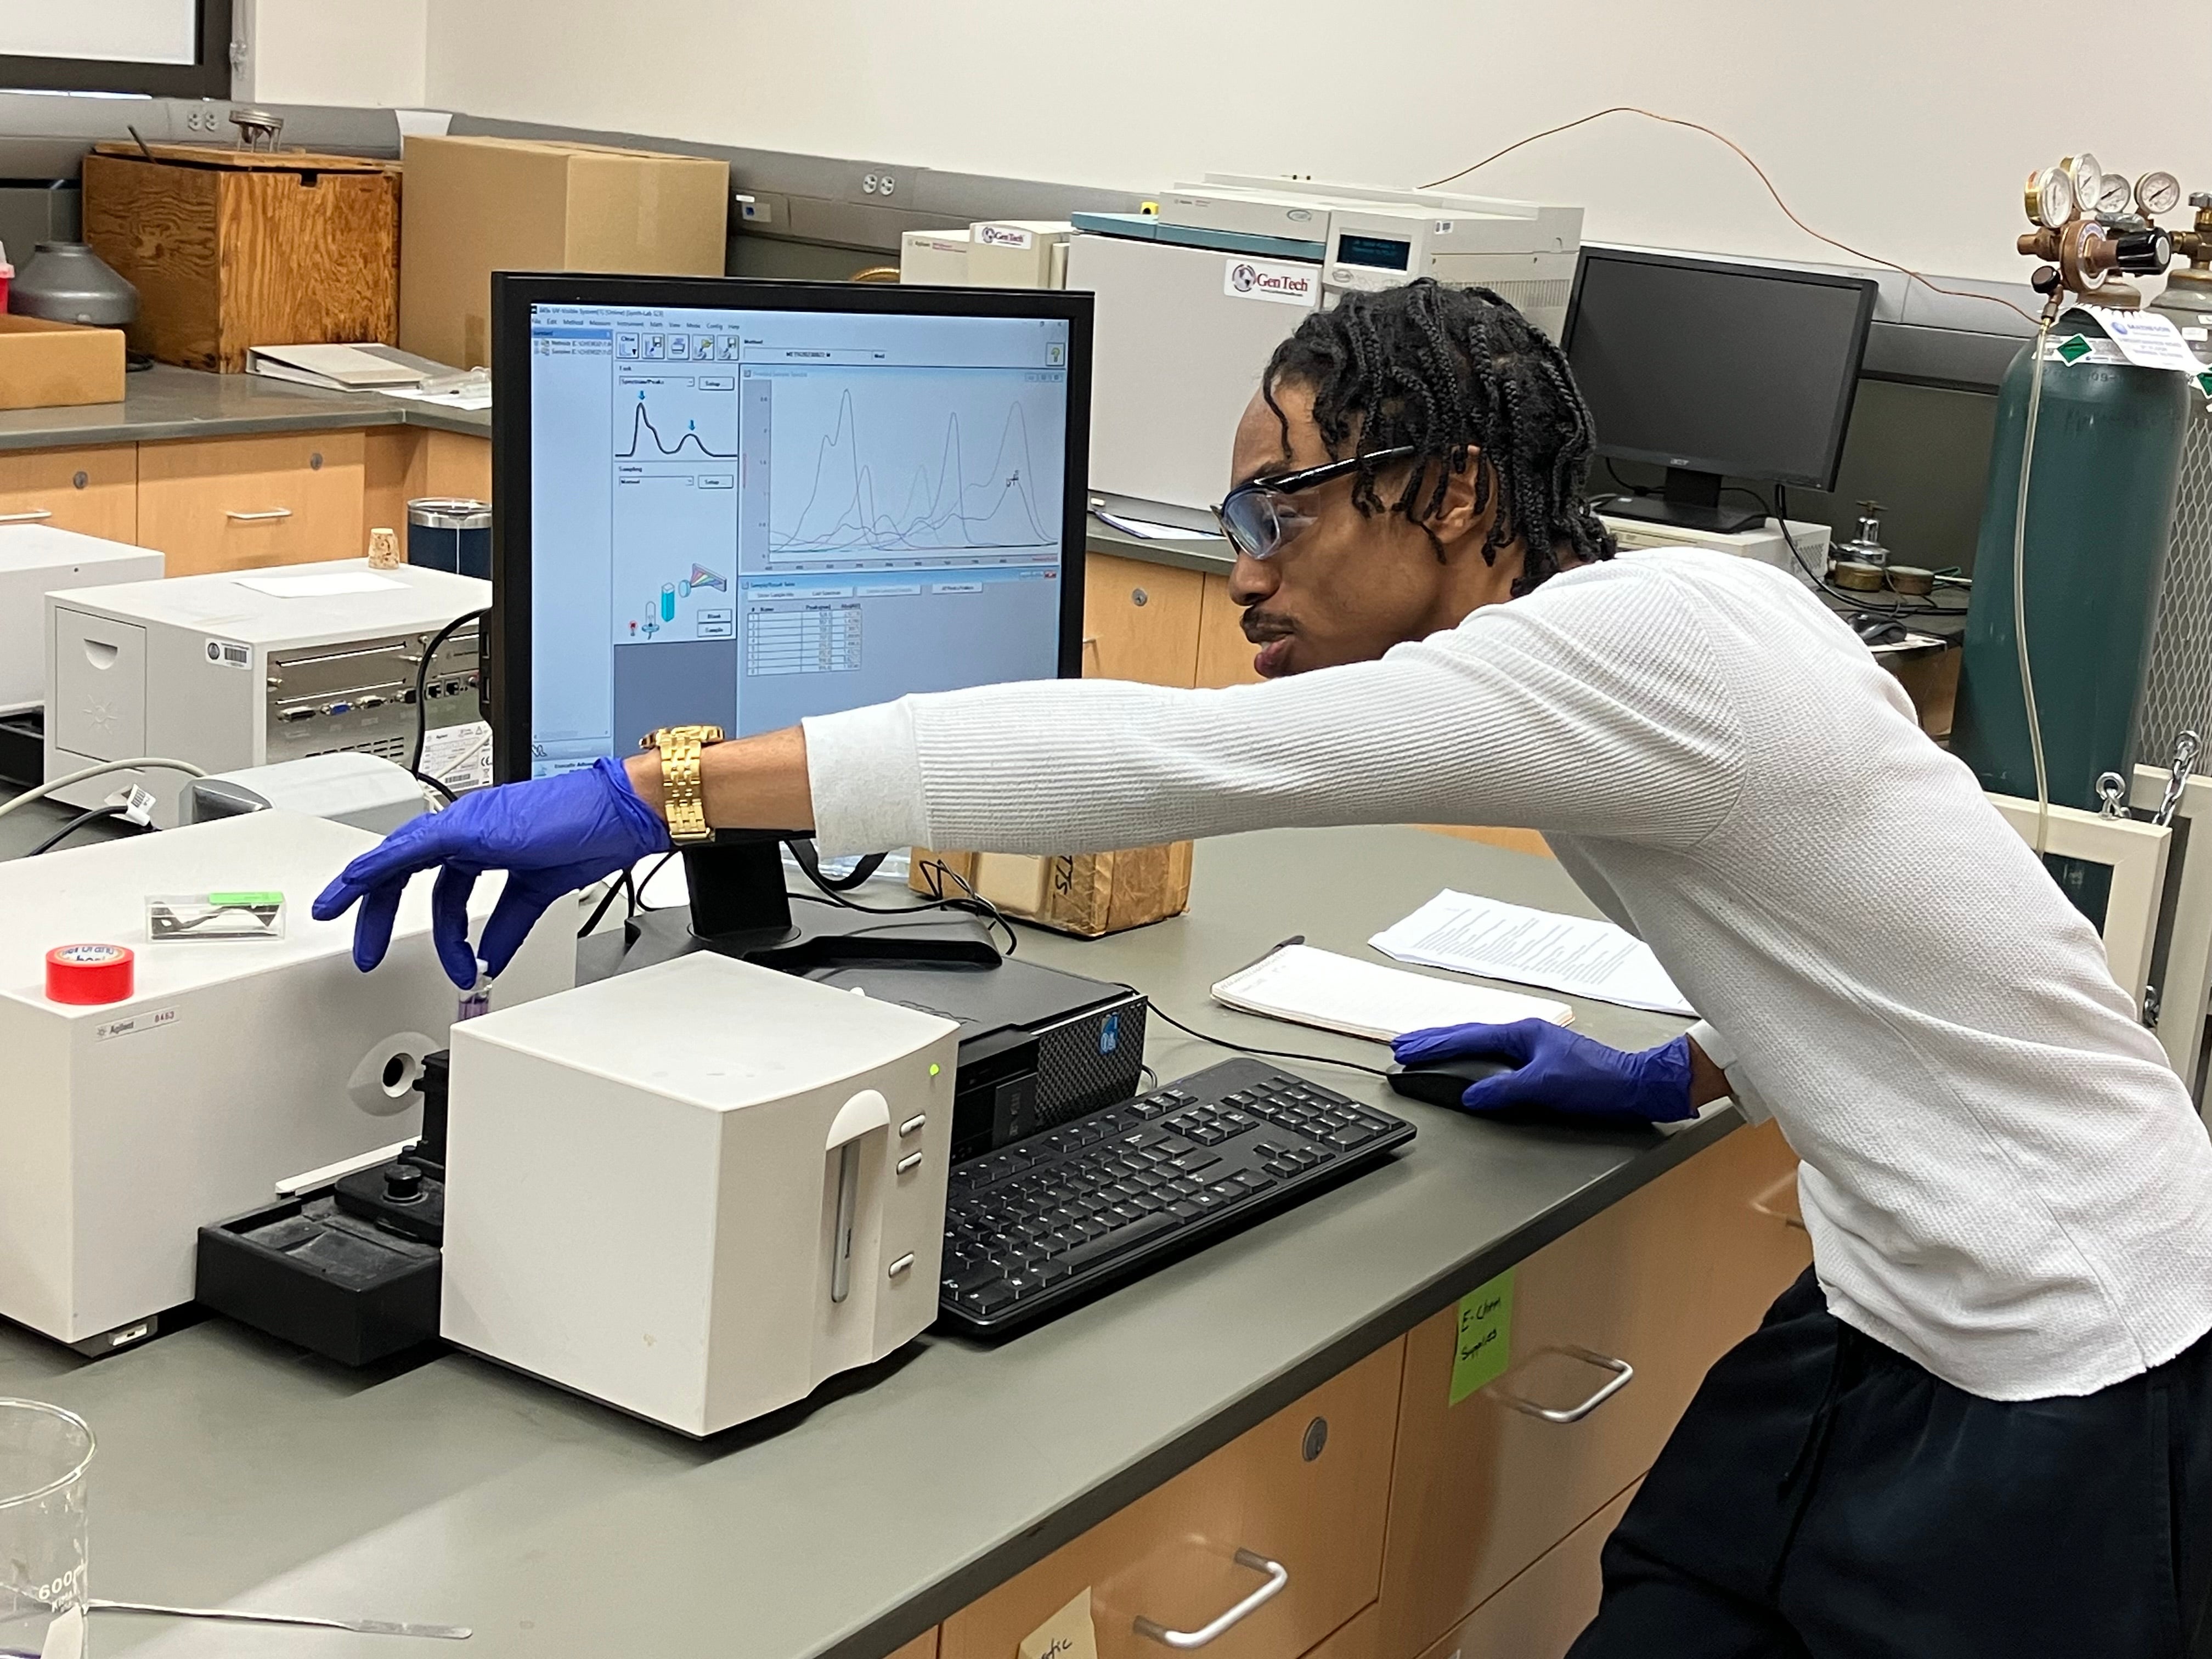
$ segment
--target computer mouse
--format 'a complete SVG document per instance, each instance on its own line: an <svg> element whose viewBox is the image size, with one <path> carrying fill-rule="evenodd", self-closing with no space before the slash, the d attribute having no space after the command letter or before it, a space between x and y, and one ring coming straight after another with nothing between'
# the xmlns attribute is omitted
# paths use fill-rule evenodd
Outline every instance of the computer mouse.
<svg viewBox="0 0 2212 1659"><path fill-rule="evenodd" d="M1851 627L1861 641L1869 647L1901 642L1906 637L1906 629L1901 622L1877 612L1862 612L1852 617Z"/></svg>
<svg viewBox="0 0 2212 1659"><path fill-rule="evenodd" d="M1449 1107L1461 1106L1465 1091L1471 1084L1516 1069L1512 1061L1492 1056L1471 1056L1440 1060L1424 1066L1395 1067L1387 1076L1390 1087L1400 1095L1435 1105Z"/></svg>

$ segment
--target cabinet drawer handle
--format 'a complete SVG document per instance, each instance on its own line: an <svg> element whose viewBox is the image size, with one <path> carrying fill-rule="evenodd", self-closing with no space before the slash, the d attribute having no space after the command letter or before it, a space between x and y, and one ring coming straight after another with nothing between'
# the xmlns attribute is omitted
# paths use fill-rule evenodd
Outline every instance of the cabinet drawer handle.
<svg viewBox="0 0 2212 1659"><path fill-rule="evenodd" d="M262 521L286 519L292 516L292 509L278 508L253 512L228 511L225 515L229 520L242 522Z"/></svg>
<svg viewBox="0 0 2212 1659"><path fill-rule="evenodd" d="M1613 1374L1596 1391L1576 1407L1562 1409L1548 1408L1500 1389L1497 1391L1499 1398L1512 1408L1555 1424L1571 1424L1585 1419L1632 1382L1636 1373L1629 1362L1581 1347L1565 1345L1553 1350L1580 1359Z"/></svg>
<svg viewBox="0 0 2212 1659"><path fill-rule="evenodd" d="M49 520L53 516L51 510L40 508L0 514L0 524L33 522Z"/></svg>
<svg viewBox="0 0 2212 1659"><path fill-rule="evenodd" d="M1196 1649L1212 1643L1279 1594L1289 1583L1289 1571L1283 1565L1240 1547L1232 1558L1237 1565L1266 1576L1266 1583L1199 1630L1188 1632L1170 1630L1141 1615L1134 1620L1133 1630L1137 1635L1179 1650Z"/></svg>

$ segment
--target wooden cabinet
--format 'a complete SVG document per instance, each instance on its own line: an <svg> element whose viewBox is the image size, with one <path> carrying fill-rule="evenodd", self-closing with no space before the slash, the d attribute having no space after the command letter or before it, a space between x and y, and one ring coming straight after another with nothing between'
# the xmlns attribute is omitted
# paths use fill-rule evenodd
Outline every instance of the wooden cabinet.
<svg viewBox="0 0 2212 1659"><path fill-rule="evenodd" d="M32 522L126 543L137 541L137 447L124 445L94 448L34 451L0 454L0 523Z"/></svg>
<svg viewBox="0 0 2212 1659"><path fill-rule="evenodd" d="M1601 1549L1638 1489L1632 1486L1497 1592L1458 1627L1434 1644L1420 1659L1560 1659L1595 1613L1601 1592Z"/></svg>
<svg viewBox="0 0 2212 1659"><path fill-rule="evenodd" d="M1200 687L1219 687L1257 682L1261 678L1251 666L1256 649L1240 630L1243 611L1231 597L1227 576L1211 574L1203 579L1195 683Z"/></svg>
<svg viewBox="0 0 2212 1659"><path fill-rule="evenodd" d="M1084 662L1085 676L1188 688L1193 684L1198 650L1202 579L1197 573L1110 555L1093 554L1086 556Z"/></svg>
<svg viewBox="0 0 2212 1659"><path fill-rule="evenodd" d="M1158 1659L1164 1646L1135 1632L1140 1618L1170 1631L1197 1631L1286 1571L1282 1589L1206 1646L1211 1659L1286 1659L1344 1632L1347 1644L1327 1659L1372 1659L1344 1628L1377 1594L1404 1339L1364 1359L959 1613L941 1626L940 1659L1011 1659L1023 1638L1087 1586L1091 1589L1099 1659Z"/></svg>
<svg viewBox="0 0 2212 1659"><path fill-rule="evenodd" d="M1380 1626L1376 1609L1372 1605L1309 1652L1304 1659L1377 1659Z"/></svg>
<svg viewBox="0 0 2212 1659"><path fill-rule="evenodd" d="M1439 833L1545 857L1554 856L1540 832L1519 827L1484 827L1431 824L1420 827Z"/></svg>
<svg viewBox="0 0 2212 1659"><path fill-rule="evenodd" d="M166 554L167 574L177 575L360 556L363 550L365 434L349 430L144 445L139 449L137 540Z"/></svg>
<svg viewBox="0 0 2212 1659"><path fill-rule="evenodd" d="M1455 1407L1449 1399L1457 1329L1456 1309L1447 1309L1414 1330L1408 1340L1382 1601L1382 1659L1411 1659L1644 1474L1713 1359L1754 1328L1763 1311L1809 1261L1808 1241L1774 1199L1795 1160L1771 1124L1733 1133L1538 1252L1515 1270L1508 1370ZM1632 1379L1576 1421L1549 1420L1537 1412L1571 1413L1613 1380L1622 1360L1634 1368Z"/></svg>
<svg viewBox="0 0 2212 1659"><path fill-rule="evenodd" d="M404 545L406 502L427 497L461 497L489 501L492 495L489 439L439 429L400 426L373 428L365 433L364 501L361 544L365 549L368 530L387 526L399 532Z"/></svg>
<svg viewBox="0 0 2212 1659"><path fill-rule="evenodd" d="M939 1659L939 1632L933 1630L895 1651L888 1659Z"/></svg>

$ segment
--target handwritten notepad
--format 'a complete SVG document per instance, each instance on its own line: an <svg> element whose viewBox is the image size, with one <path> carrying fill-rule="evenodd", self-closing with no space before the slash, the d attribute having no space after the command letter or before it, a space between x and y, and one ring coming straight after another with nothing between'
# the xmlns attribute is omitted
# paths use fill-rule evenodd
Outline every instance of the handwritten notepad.
<svg viewBox="0 0 2212 1659"><path fill-rule="evenodd" d="M1371 946L1399 960L1522 983L1654 1012L1694 1017L1695 1012L1645 944L1611 922L1539 910L1446 890L1401 921L1370 939Z"/></svg>
<svg viewBox="0 0 2212 1659"><path fill-rule="evenodd" d="M1284 947L1212 987L1214 999L1240 1011L1382 1042L1416 1030L1478 1022L1500 1024L1528 1018L1571 1024L1573 1011L1565 1003L1417 975L1298 944Z"/></svg>

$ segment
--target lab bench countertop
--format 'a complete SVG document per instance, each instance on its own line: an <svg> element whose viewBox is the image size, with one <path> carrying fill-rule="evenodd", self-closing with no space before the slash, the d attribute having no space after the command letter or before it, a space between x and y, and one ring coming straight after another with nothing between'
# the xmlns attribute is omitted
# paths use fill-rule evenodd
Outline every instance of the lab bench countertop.
<svg viewBox="0 0 2212 1659"><path fill-rule="evenodd" d="M122 403L0 410L0 452L110 445L404 424L489 437L490 412L447 410L375 393L331 391L251 374L218 374L159 364L127 375Z"/></svg>
<svg viewBox="0 0 2212 1659"><path fill-rule="evenodd" d="M1296 1069L1416 1121L1419 1138L1385 1166L1000 1346L933 1335L769 1418L696 1442L458 1352L354 1373L213 1317L90 1364L28 1333L0 1328L0 1393L52 1401L84 1414L100 1439L91 1477L92 1586L107 1598L468 1624L475 1657L630 1653L742 1659L878 1659L1461 1295L1737 1127L1725 1106L1680 1134L1503 1126L1398 1099L1375 1077L1307 1063ZM1316 944L1349 952L1446 884L1586 915L1589 906L1551 861L1409 828L1269 832L1201 842L1189 915L1094 944L1023 930L1023 957L1143 988L1165 1012L1229 1038L1381 1064L1381 1046L1254 1019L1208 1004L1206 987L1299 927ZM305 1652L299 1631L99 1614L93 1629L99 1653L266 1659ZM1683 1022L1599 1003L1579 1003L1577 1029L1630 1048L1662 1040ZM1202 1068L1222 1054L1156 1021L1146 1054L1165 1079ZM313 1651L333 1659L392 1659L391 1638L316 1632Z"/></svg>

